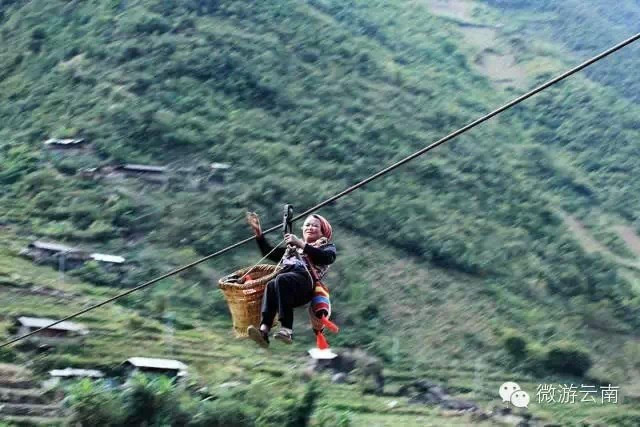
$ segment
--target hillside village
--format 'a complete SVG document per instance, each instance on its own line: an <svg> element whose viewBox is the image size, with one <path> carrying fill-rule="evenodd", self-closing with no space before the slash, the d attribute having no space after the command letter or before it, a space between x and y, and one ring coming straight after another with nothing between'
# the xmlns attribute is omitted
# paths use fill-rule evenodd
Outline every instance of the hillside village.
<svg viewBox="0 0 640 427"><path fill-rule="evenodd" d="M252 267L262 256L253 241L119 299L124 292L251 236L245 213L258 212L264 228L279 228L266 239L273 244L282 239L282 206L291 203L296 214L344 190L631 35L640 7L632 2L505 2L494 0L433 0L410 2L312 0L296 1L156 0L91 2L4 2L0 8L0 198L0 343L34 334L0 349L0 426L53 425L423 426L432 425L600 426L640 424L640 320L640 222L635 195L640 189L638 163L637 46L630 46L389 174L320 209L331 220L338 257L325 278L333 304L331 318L341 331L325 334L337 358L315 361L308 352L317 342L304 306L295 311L293 345L274 341L266 350L239 336L220 280ZM513 383L529 396L529 404L519 408L500 394L502 386ZM88 309L81 316L35 333L53 322ZM566 385L579 401L588 390L593 399L570 404ZM299 235L302 220L292 224Z"/></svg>

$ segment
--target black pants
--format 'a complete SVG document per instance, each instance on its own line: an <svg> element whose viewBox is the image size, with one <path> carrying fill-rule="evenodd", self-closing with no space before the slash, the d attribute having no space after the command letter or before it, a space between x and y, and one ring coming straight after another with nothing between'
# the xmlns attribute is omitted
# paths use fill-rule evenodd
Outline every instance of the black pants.
<svg viewBox="0 0 640 427"><path fill-rule="evenodd" d="M293 309L303 305L311 301L313 294L313 284L306 270L297 268L292 270L282 272L273 279L267 283L264 293L262 304L262 316L261 323L271 327L276 313L278 314L281 325L286 328L292 329L293 323Z"/></svg>

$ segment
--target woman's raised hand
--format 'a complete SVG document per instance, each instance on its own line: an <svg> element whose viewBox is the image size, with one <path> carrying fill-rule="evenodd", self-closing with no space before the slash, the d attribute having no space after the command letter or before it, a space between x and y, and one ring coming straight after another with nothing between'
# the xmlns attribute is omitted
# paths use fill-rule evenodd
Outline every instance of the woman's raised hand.
<svg viewBox="0 0 640 427"><path fill-rule="evenodd" d="M296 236L292 234L285 234L284 238L287 245L291 245L296 246L302 248L305 246L305 242Z"/></svg>
<svg viewBox="0 0 640 427"><path fill-rule="evenodd" d="M259 218L256 212L247 212L246 214L246 218L249 225L253 231L256 237L258 237L262 236L262 232Z"/></svg>

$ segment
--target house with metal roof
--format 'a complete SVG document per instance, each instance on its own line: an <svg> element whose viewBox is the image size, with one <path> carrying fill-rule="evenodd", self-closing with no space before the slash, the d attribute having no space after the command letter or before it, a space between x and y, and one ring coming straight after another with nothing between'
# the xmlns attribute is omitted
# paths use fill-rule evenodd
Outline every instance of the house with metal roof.
<svg viewBox="0 0 640 427"><path fill-rule="evenodd" d="M116 167L116 169L121 171L134 173L155 174L162 174L167 172L167 167L163 166L148 165L136 164L124 164Z"/></svg>
<svg viewBox="0 0 640 427"><path fill-rule="evenodd" d="M82 249L52 242L38 241L34 241L28 245L28 247L20 252L21 255L31 259L37 263L51 264L57 266L62 263L65 270L79 267L90 258L89 253Z"/></svg>
<svg viewBox="0 0 640 427"><path fill-rule="evenodd" d="M27 247L51 253L62 253L60 252L69 253L78 253L82 252L80 249L61 244L50 242L39 241L35 241L31 243Z"/></svg>
<svg viewBox="0 0 640 427"><path fill-rule="evenodd" d="M124 164L117 166L113 169L115 173L123 175L126 177L134 177L143 179L149 182L163 184L169 180L167 174L168 168L165 166L146 165L136 164Z"/></svg>
<svg viewBox="0 0 640 427"><path fill-rule="evenodd" d="M104 373L98 370L86 369L77 369L68 367L64 369L56 369L49 371L49 375L54 378L68 379L83 378L87 378L98 379L104 377Z"/></svg>
<svg viewBox="0 0 640 427"><path fill-rule="evenodd" d="M118 264L122 264L125 262L125 258L121 256L112 255L104 254L94 253L89 256L93 259L93 260L106 263Z"/></svg>
<svg viewBox="0 0 640 427"><path fill-rule="evenodd" d="M17 336L25 335L47 326L48 328L28 338L33 342L40 344L54 345L63 342L75 341L82 340L83 337L89 334L89 330L83 325L73 322L65 321L53 326L49 327L55 320L48 318L40 318L24 316L20 316L14 320L14 327L17 328Z"/></svg>
<svg viewBox="0 0 640 427"><path fill-rule="evenodd" d="M85 145L86 140L83 138L69 138L65 139L51 138L44 142L45 147L55 149L63 149L80 148Z"/></svg>
<svg viewBox="0 0 640 427"><path fill-rule="evenodd" d="M157 358L139 357L132 357L123 362L123 364L130 374L130 375L136 372L141 372L153 374L164 375L171 377L181 377L186 376L188 367L183 363L177 360Z"/></svg>

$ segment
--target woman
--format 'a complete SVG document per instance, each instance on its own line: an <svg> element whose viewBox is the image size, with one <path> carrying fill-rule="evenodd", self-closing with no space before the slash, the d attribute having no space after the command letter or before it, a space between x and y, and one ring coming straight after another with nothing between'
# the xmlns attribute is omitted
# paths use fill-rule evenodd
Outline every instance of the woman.
<svg viewBox="0 0 640 427"><path fill-rule="evenodd" d="M332 234L332 227L326 219L319 215L312 214L306 218L302 226L303 240L292 234L286 234L284 239L288 248L277 248L267 257L276 262L281 261L282 268L276 277L267 283L262 302L260 327L249 326L247 335L263 347L269 347L269 332L277 312L281 326L280 330L275 334L275 338L290 344L293 337L293 309L306 304L310 302L313 296L315 282L321 280L336 257L336 248L330 241ZM247 213L247 220L255 235L259 247L264 256L273 250L263 235L258 216L254 213Z"/></svg>

